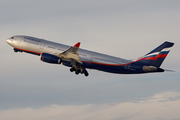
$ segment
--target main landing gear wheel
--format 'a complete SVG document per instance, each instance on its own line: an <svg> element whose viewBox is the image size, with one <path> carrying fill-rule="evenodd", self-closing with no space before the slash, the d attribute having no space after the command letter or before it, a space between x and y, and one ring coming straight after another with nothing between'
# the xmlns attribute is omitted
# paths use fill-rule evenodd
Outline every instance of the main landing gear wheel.
<svg viewBox="0 0 180 120"><path fill-rule="evenodd" d="M86 70L85 68L85 71L81 71L81 69L79 68L75 69L77 68L72 67L71 69L70 67L70 72L74 72L75 70L75 74L78 75L79 73L83 74L83 72L86 77L90 75L89 74Z"/></svg>
<svg viewBox="0 0 180 120"><path fill-rule="evenodd" d="M79 69L75 71L76 76L77 75L82 71Z"/></svg>
<svg viewBox="0 0 180 120"><path fill-rule="evenodd" d="M76 71L74 67L73 67L69 70L72 72Z"/></svg>
<svg viewBox="0 0 180 120"><path fill-rule="evenodd" d="M90 74L86 71L84 74L86 77Z"/></svg>

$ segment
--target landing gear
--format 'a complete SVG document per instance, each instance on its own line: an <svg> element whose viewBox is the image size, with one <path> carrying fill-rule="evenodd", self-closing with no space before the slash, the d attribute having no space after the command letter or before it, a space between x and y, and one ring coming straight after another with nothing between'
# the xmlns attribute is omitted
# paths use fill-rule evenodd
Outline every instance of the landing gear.
<svg viewBox="0 0 180 120"><path fill-rule="evenodd" d="M85 67L84 69L77 67L75 69L74 65L71 69L70 67L70 72L74 72L75 70L75 74L78 75L79 73L83 74L83 72L86 77L90 74L86 71Z"/></svg>
<svg viewBox="0 0 180 120"><path fill-rule="evenodd" d="M14 48L14 52L21 52L22 54L23 51L15 49Z"/></svg>
<svg viewBox="0 0 180 120"><path fill-rule="evenodd" d="M74 72L75 70L75 74L77 75L82 71L79 69L76 70L73 66L70 70L70 72Z"/></svg>
<svg viewBox="0 0 180 120"><path fill-rule="evenodd" d="M77 75L82 71L79 69L75 71L76 76Z"/></svg>
<svg viewBox="0 0 180 120"><path fill-rule="evenodd" d="M69 70L72 72L76 71L77 70L73 67Z"/></svg>
<svg viewBox="0 0 180 120"><path fill-rule="evenodd" d="M86 77L90 74L86 71L84 74Z"/></svg>

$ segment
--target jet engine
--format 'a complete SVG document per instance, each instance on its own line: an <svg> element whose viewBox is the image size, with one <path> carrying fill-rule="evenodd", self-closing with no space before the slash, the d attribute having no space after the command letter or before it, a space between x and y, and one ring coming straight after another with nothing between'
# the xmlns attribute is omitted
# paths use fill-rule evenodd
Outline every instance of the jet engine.
<svg viewBox="0 0 180 120"><path fill-rule="evenodd" d="M62 61L63 60L58 57L54 55L47 53L42 53L40 57L40 61L41 60L44 62L55 64L61 64Z"/></svg>

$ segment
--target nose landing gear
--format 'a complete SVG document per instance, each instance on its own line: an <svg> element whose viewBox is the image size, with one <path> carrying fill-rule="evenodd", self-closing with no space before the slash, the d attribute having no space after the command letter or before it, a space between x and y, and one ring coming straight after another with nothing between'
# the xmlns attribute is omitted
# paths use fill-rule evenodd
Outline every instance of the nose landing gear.
<svg viewBox="0 0 180 120"><path fill-rule="evenodd" d="M14 47L14 52L22 52L20 53L24 52L18 49L15 49Z"/></svg>

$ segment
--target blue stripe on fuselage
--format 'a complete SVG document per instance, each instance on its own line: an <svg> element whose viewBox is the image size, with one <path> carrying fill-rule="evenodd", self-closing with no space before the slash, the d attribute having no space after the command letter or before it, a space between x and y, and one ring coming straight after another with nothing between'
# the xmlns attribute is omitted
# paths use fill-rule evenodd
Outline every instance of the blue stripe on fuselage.
<svg viewBox="0 0 180 120"><path fill-rule="evenodd" d="M83 61L82 67L84 68L95 69L106 72L114 73L129 74L134 74L143 73L147 73L142 70L143 65L135 63L133 63L125 65L119 66L118 64L117 66L113 65L114 66L110 65L105 65L93 63L91 63L87 61ZM63 63L63 65L70 67L72 67L71 63L66 61L61 62Z"/></svg>

